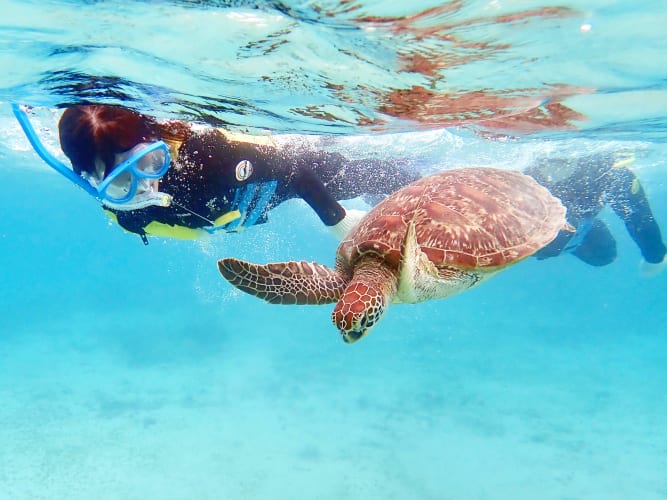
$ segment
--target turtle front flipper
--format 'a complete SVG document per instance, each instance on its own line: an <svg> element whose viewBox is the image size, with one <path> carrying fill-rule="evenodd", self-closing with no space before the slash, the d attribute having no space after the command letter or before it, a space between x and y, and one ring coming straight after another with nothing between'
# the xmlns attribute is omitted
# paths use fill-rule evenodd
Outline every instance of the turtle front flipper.
<svg viewBox="0 0 667 500"><path fill-rule="evenodd" d="M259 265L231 258L226 258L218 261L218 268L223 277L238 289L273 304L324 304L337 302L348 281L346 277L327 267L316 263L303 261L295 262L270 263L265 265Z"/></svg>

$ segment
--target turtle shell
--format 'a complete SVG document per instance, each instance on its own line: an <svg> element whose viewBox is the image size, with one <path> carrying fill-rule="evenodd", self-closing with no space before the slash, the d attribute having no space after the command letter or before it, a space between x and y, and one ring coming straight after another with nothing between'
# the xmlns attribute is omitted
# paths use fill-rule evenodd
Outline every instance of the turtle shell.
<svg viewBox="0 0 667 500"><path fill-rule="evenodd" d="M559 200L531 177L516 171L479 167L444 171L423 178L397 191L375 206L347 236L338 249L338 261L346 267L352 268L361 256L374 253L391 266L397 268L400 262L401 248L410 220L414 221L417 242L430 261L437 266L449 266L458 268L496 270L529 256L553 240L561 229L566 228L565 209Z"/></svg>

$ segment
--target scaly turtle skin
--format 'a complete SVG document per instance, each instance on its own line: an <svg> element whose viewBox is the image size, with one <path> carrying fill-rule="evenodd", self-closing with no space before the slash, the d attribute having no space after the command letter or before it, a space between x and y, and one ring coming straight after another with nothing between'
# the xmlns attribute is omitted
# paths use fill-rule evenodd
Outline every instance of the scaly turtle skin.
<svg viewBox="0 0 667 500"><path fill-rule="evenodd" d="M346 342L354 342L367 333L379 320L390 303L412 303L450 296L477 285L489 277L529 256L553 240L561 229L568 229L563 204L531 178L519 172L487 168L466 168L441 172L421 179L399 190L375 206L338 246L335 269L303 261L258 265L230 258L218 261L220 273L232 284L243 291L272 303L285 304L321 304L338 302L331 317Z"/></svg>

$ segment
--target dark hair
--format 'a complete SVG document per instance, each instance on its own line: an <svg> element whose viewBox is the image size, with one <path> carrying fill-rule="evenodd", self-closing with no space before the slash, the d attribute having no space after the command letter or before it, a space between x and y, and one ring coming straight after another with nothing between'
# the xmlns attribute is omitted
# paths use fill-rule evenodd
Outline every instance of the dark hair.
<svg viewBox="0 0 667 500"><path fill-rule="evenodd" d="M74 171L79 174L83 172L91 173L95 171L95 159L100 158L105 166L105 176L111 172L114 166L115 155L128 150L140 143L154 141L160 139L160 132L159 127L155 120L129 109L118 106L102 105L76 105L65 110L59 122L59 133L61 148L71 161Z"/></svg>

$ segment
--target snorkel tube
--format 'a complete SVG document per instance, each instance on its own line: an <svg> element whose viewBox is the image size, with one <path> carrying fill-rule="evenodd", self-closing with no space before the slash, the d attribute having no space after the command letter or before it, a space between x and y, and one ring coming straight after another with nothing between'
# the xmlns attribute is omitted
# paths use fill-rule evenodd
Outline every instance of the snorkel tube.
<svg viewBox="0 0 667 500"><path fill-rule="evenodd" d="M15 102L10 105L15 116L30 143L35 151L48 165L98 200L102 201L96 189L48 151L39 139L32 125L29 120L27 113Z"/></svg>
<svg viewBox="0 0 667 500"><path fill-rule="evenodd" d="M106 206L113 209L127 211L141 209L150 206L157 206L166 207L170 206L172 199L171 195L159 192L144 193L130 202L120 204L114 203L101 196L98 190L49 152L40 140L29 119L28 115L20 105L12 102L11 107L16 118L33 148L44 162Z"/></svg>

